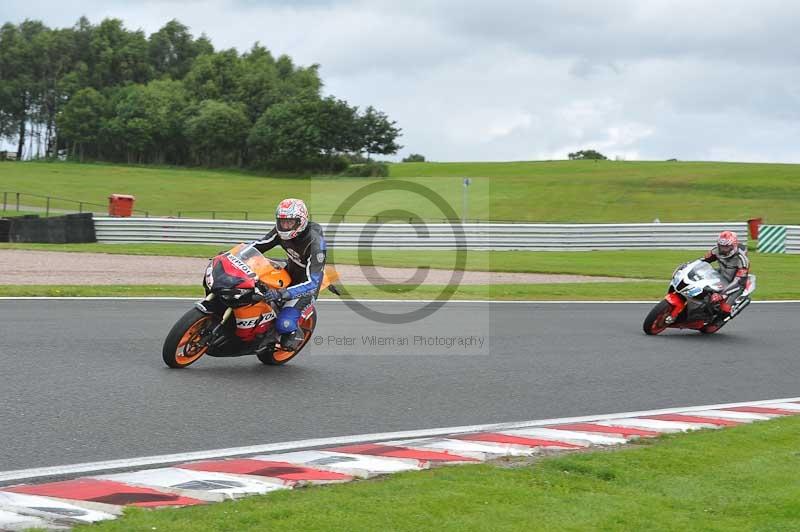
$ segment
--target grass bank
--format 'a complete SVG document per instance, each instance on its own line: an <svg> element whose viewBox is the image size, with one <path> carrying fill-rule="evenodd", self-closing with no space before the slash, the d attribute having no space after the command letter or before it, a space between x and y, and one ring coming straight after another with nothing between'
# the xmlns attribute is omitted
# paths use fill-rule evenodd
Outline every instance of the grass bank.
<svg viewBox="0 0 800 532"><path fill-rule="evenodd" d="M697 162L546 161L489 163L407 163L391 165L391 177L413 181L438 194L461 217L463 177L471 177L469 219L553 222L649 222L658 217L661 221L740 221L753 217L764 217L769 223L799 223L800 211L800 165ZM251 218L269 219L276 201L285 196L306 198L316 219L323 221L340 207L346 198L364 186L381 180L363 178L262 176L247 172L98 164L25 162L0 164L3 190L50 195L103 204L111 193L135 194L138 208L154 215L173 215L180 211L196 211L193 216L210 217L209 210L230 211L219 217L239 218L241 211L251 211ZM350 210L354 222L387 210L407 210L431 221L444 216L434 204L413 194L397 191L376 193Z"/></svg>
<svg viewBox="0 0 800 532"><path fill-rule="evenodd" d="M800 484L797 480L800 418L794 417L719 430L668 436L625 450L562 455L509 467L509 463L445 467L427 471L399 474L381 479L277 493L201 507L152 511L131 508L120 520L75 530L95 531L150 530L168 531L327 530L465 531L596 530L800 530Z"/></svg>
<svg viewBox="0 0 800 532"><path fill-rule="evenodd" d="M636 283L588 283L496 285L462 285L452 295L453 299L510 300L569 300L573 299L598 300L616 299L623 300L639 299L654 300L663 296L664 287L658 282L640 282ZM0 297L202 297L203 293L200 286L136 285L87 286L71 285L0 285ZM401 285L384 285L380 287L366 286L350 286L344 298L371 299L436 299L447 288L442 285L425 285L414 289ZM321 293L323 298L339 299L328 291Z"/></svg>

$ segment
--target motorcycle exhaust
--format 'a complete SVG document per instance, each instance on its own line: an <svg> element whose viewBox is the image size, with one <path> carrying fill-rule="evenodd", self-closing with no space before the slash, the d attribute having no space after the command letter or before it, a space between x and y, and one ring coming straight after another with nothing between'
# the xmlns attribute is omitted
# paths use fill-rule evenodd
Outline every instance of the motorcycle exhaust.
<svg viewBox="0 0 800 532"><path fill-rule="evenodd" d="M736 308L732 309L730 318L732 319L735 317L751 303L751 298L747 297L746 299L742 301L739 305L736 306Z"/></svg>

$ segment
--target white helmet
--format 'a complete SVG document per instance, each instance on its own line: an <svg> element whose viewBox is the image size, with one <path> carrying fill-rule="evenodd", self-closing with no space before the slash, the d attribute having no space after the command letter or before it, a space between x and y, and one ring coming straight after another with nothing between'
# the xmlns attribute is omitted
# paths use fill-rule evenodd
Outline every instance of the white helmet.
<svg viewBox="0 0 800 532"><path fill-rule="evenodd" d="M281 201L277 207L275 215L276 219L276 230L280 238L284 240L288 240L294 238L306 229L308 222L308 211L305 204L302 200L293 198L288 198Z"/></svg>
<svg viewBox="0 0 800 532"><path fill-rule="evenodd" d="M730 258L737 252L739 244L738 237L735 232L725 230L720 234L717 240L717 245L718 257L723 258Z"/></svg>

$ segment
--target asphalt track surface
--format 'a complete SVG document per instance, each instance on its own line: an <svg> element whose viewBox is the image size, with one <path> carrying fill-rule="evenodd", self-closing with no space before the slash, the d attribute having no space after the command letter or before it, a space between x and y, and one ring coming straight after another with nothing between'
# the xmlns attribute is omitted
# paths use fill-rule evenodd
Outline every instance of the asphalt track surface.
<svg viewBox="0 0 800 532"><path fill-rule="evenodd" d="M0 471L356 434L526 420L796 396L800 366L796 326L800 304L755 304L717 335L703 336L693 332L669 332L654 338L641 333L641 323L651 304L558 304L450 303L423 321L404 325L386 325L365 319L340 302L319 302L318 346L312 346L285 367L264 367L254 358L204 358L186 370L169 370L160 359L162 340L173 323L191 304L184 301L2 301L0 306ZM397 311L419 307L418 303L372 303L380 311ZM415 335L440 337L439 345L415 345ZM450 345L447 337L471 337L475 345ZM372 334L390 345L369 345Z"/></svg>

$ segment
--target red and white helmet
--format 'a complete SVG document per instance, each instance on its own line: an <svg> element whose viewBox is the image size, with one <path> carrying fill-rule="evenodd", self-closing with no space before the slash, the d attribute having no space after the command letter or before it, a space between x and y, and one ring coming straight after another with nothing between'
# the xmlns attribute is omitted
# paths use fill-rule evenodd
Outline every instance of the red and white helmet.
<svg viewBox="0 0 800 532"><path fill-rule="evenodd" d="M729 231L723 231L719 236L717 240L717 245L718 257L725 258L731 257L736 253L739 243L738 237L735 232Z"/></svg>
<svg viewBox="0 0 800 532"><path fill-rule="evenodd" d="M302 200L293 198L288 198L281 201L277 207L275 215L276 219L276 230L280 238L284 240L288 240L294 238L306 229L309 217L307 208L305 204Z"/></svg>

